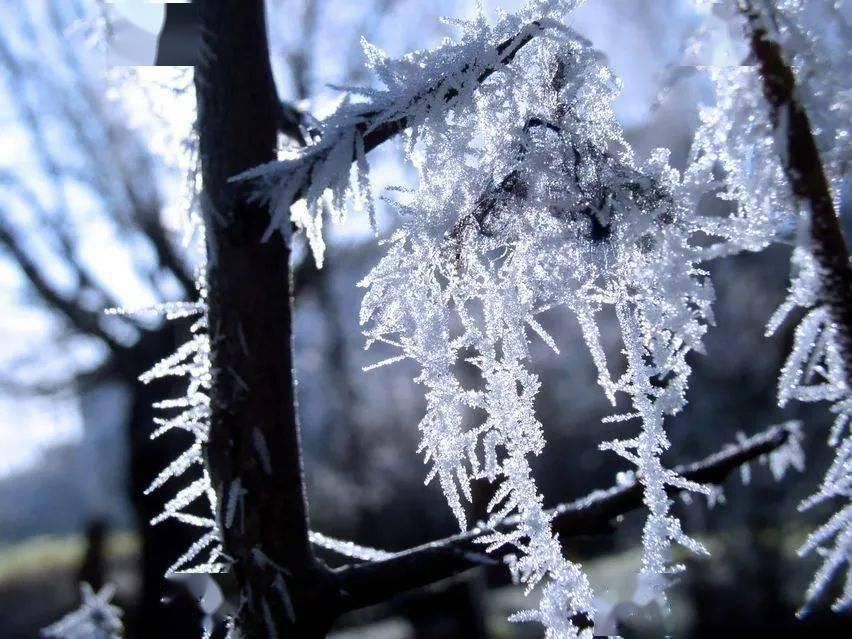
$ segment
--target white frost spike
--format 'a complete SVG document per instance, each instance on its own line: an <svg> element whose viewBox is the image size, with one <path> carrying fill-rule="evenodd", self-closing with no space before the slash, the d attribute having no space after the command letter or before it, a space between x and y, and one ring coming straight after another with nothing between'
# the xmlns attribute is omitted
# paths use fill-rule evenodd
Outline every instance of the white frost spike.
<svg viewBox="0 0 852 639"><path fill-rule="evenodd" d="M804 436L801 427L801 422L794 420L786 422L781 426L788 432L788 437L785 443L768 454L768 461L771 473L776 481L781 481L789 468L793 468L802 473L805 468L805 457L801 442Z"/></svg>
<svg viewBox="0 0 852 639"><path fill-rule="evenodd" d="M114 586L106 585L96 594L88 583L81 583L82 605L75 611L67 615L57 622L43 629L42 636L58 639L121 639L123 628L121 619L122 613L120 609L110 603L115 591Z"/></svg>
<svg viewBox="0 0 852 639"><path fill-rule="evenodd" d="M377 233L376 213L370 184L369 167L366 157L364 141L364 137L360 133L355 136L355 150L356 160L355 165L357 173L356 178L357 188L356 192L359 206L366 209L368 213L370 225L373 233Z"/></svg>
<svg viewBox="0 0 852 639"><path fill-rule="evenodd" d="M164 484L171 478L179 476L194 464L203 464L203 459L200 442L195 442L188 450L183 453L173 462L157 476L157 478L145 489L145 494L149 494Z"/></svg>
<svg viewBox="0 0 852 639"><path fill-rule="evenodd" d="M395 554L389 552L356 544L354 542L337 539L312 530L309 534L310 541L317 546L333 552L342 556L365 561L382 561L392 558Z"/></svg>
<svg viewBox="0 0 852 639"><path fill-rule="evenodd" d="M545 344L552 349L556 355L561 354L553 338L535 318L531 318L526 321L532 329L542 340Z"/></svg>
<svg viewBox="0 0 852 639"><path fill-rule="evenodd" d="M407 355L398 355L400 356L395 356L364 367L362 369L365 373L388 365L393 364L406 359Z"/></svg>
<svg viewBox="0 0 852 639"><path fill-rule="evenodd" d="M166 577L181 572L218 572L218 566L207 564L205 570L198 570L197 567L193 568L185 568L186 564L192 562L199 554L210 546L219 543L218 535L216 531L209 531L197 541L192 544L189 549L170 566L166 572Z"/></svg>
<svg viewBox="0 0 852 639"><path fill-rule="evenodd" d="M189 303L167 303L156 309L170 318L180 318L192 315L200 315L191 327L191 337L171 355L162 360L139 378L146 383L168 376L180 376L186 378L186 390L182 397L156 402L155 408L165 411L179 411L171 416L155 418L156 429L152 435L153 439L173 429L180 429L192 434L193 440L189 448L157 475L145 492L155 491L171 480L186 477L193 468L203 467L204 461L203 451L208 439L210 413L209 394L211 379L209 356L210 352L207 325L206 285L202 271L196 279L198 301ZM177 495L166 503L162 513L150 522L155 524L171 518L206 531L199 541L190 547L169 570L173 572L196 558L202 552L209 549L208 559L193 567L194 571L219 572L223 566L217 560L220 554L221 544L216 516L217 504L207 471L203 470L200 477L180 490ZM210 510L206 516L183 510L204 495Z"/></svg>
<svg viewBox="0 0 852 639"><path fill-rule="evenodd" d="M161 514L153 518L150 523L154 525L174 516L178 512L206 493L209 483L209 479L206 475L202 478L195 481L183 489L173 498L166 503Z"/></svg>

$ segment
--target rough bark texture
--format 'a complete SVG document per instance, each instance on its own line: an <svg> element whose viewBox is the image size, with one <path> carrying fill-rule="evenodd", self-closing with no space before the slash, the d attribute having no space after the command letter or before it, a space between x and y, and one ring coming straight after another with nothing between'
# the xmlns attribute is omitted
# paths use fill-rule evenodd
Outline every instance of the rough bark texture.
<svg viewBox="0 0 852 639"><path fill-rule="evenodd" d="M289 247L282 241L260 242L269 219L265 208L249 201L247 185L228 182L229 178L249 168L275 159L278 102L269 65L263 0L210 0L200 4L208 58L196 69L200 140L209 254L209 311L213 374L212 415L207 465L222 505L238 494L230 527L223 512L219 513L225 552L233 559L232 571L240 588L241 602L235 623L246 638L323 636L333 617L319 610L330 576L314 558L308 540L308 519L304 492L293 374Z"/></svg>
<svg viewBox="0 0 852 639"><path fill-rule="evenodd" d="M776 144L782 166L789 181L794 197L806 207L810 214L811 249L821 269L822 301L828 308L837 330L838 344L843 357L846 379L852 382L852 270L849 263L849 253L842 233L829 186L807 113L798 99L794 72L786 61L778 43L770 38L764 25L771 16L763 15L750 0L738 0L738 5L747 20L751 48L757 62L772 124L776 132Z"/></svg>

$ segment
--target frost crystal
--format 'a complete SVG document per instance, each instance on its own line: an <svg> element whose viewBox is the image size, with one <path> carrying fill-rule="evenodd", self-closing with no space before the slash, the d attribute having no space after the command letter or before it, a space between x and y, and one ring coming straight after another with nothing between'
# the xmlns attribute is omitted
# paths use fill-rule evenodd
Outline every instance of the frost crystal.
<svg viewBox="0 0 852 639"><path fill-rule="evenodd" d="M779 425L788 432L787 441L781 446L770 452L766 457L773 478L777 481L781 481L791 467L799 472L803 472L805 468L805 458L801 443L803 436L801 429L801 422L792 420Z"/></svg>
<svg viewBox="0 0 852 639"><path fill-rule="evenodd" d="M798 306L810 309L796 329L793 348L781 371L778 395L781 406L791 399L803 401L833 401L832 413L837 414L828 443L835 448L835 457L818 491L800 505L800 510L806 510L824 503L835 503L839 500L845 503L830 519L813 533L799 551L802 556L815 552L823 557L823 562L806 594L806 602L799 614L804 615L814 606L844 567L847 573L844 591L832 606L837 611L849 609L852 604L852 473L852 435L848 426L852 418L852 396L845 374L842 357L836 345L835 328L825 307L819 304L819 269L811 254L799 246L794 253L793 262L796 269L788 298L770 322L769 332L774 331L789 311Z"/></svg>
<svg viewBox="0 0 852 639"><path fill-rule="evenodd" d="M195 279L199 301L164 304L150 310L161 312L168 320L197 316L190 329L190 338L171 355L163 359L139 378L144 383L166 377L184 377L188 383L183 397L159 401L154 407L173 413L169 416L154 419L157 426L151 437L156 438L174 429L184 430L192 435L193 441L189 448L158 474L146 490L146 494L162 488L171 480L195 474L196 478L165 503L162 513L151 520L153 525L171 518L207 530L168 570L167 574L182 572L221 572L225 567L221 560L221 535L216 521L217 499L204 464L204 447L207 443L210 416L209 393L211 383L209 338L207 332L206 285L202 274ZM206 502L207 515L198 515L196 502L203 497ZM203 552L206 558L198 561Z"/></svg>
<svg viewBox="0 0 852 639"><path fill-rule="evenodd" d="M88 583L81 583L82 603L80 607L57 622L43 629L42 636L58 639L121 639L123 627L121 620L122 611L109 603L114 593L114 587L107 585L96 594Z"/></svg>
<svg viewBox="0 0 852 639"><path fill-rule="evenodd" d="M695 138L690 166L685 177L698 188L715 189L719 198L736 202L738 213L728 218L709 218L701 222L725 239L710 250L717 256L742 250L760 250L773 241L791 241L795 238L801 206L791 196L790 185L782 169L781 160L787 152L787 126L782 120L774 128L769 117L769 108L762 90L758 67L743 59L743 66L707 68L716 92L716 104L700 110L701 123ZM844 180L848 181L852 150L849 140L852 127L852 93L849 89L848 18L840 3L781 0L771 3L752 3L760 8L762 24L769 36L779 44L785 58L795 72L796 98L808 114L823 167L835 202L839 202ZM744 19L729 0L693 0L696 4L715 5L739 23ZM740 23L732 31L745 32ZM719 181L716 171L721 171L724 179Z"/></svg>
<svg viewBox="0 0 852 639"><path fill-rule="evenodd" d="M852 437L848 430L852 398L837 339L837 331L822 296L822 274L808 237L809 211L796 201L781 166L787 159L789 130L783 118L772 124L756 66L713 70L711 74L717 93L717 105L702 111L702 120L687 177L694 185L710 181L715 167L723 169L726 181L718 195L737 202L738 214L717 224L714 234L725 240L710 250L719 255L743 249L754 250L779 240L798 244L791 257L794 275L788 298L769 321L767 333L774 333L794 307L808 310L796 330L794 346L780 373L778 399L781 407L793 398L802 401L831 401L837 417L829 443L837 450L819 492L801 505L802 511L824 502L841 500L843 507L812 535L799 552L820 554L824 561L807 593L803 613L811 608L845 566L847 573L844 592L833 604L837 611L852 606L852 508L849 504L852 469ZM778 45L795 73L797 103L806 111L834 201L840 202L844 180L848 181L852 149L849 145L852 99L849 89L848 21L841 3L782 0L775 3L757 3L761 28ZM789 464L801 464L800 452L793 448L769 460L773 473L779 473Z"/></svg>
<svg viewBox="0 0 852 639"><path fill-rule="evenodd" d="M408 149L417 141L417 130L443 121L449 110L468 102L482 81L502 68L530 40L582 2L578 0L530 0L520 14L505 16L492 28L482 16L472 21L459 23L466 31L458 44L447 41L435 50L413 52L398 60L390 60L382 51L365 40L362 44L369 65L384 85L384 89L348 87L348 91L359 99L353 101L348 93L333 114L321 122L322 137L302 150L285 152L278 161L256 167L233 178L237 180L253 179L258 185L258 197L269 203L272 218L264 239L277 231L289 238L291 222L306 231L317 265L322 266L325 248L322 232L323 210L330 210L335 217L342 217L347 200L352 199L367 211L375 222L365 153L388 133L407 128L409 132ZM306 206L292 206L302 196Z"/></svg>
<svg viewBox="0 0 852 639"><path fill-rule="evenodd" d="M384 343L402 351L385 362L411 358L422 368L417 380L426 388L427 411L420 425L421 448L431 469L427 480L438 479L462 528L468 526L464 502L471 500L471 481L485 479L495 484L489 526L514 515L518 528L485 536L489 551L507 544L518 552L510 565L514 576L530 590L542 583L540 609L514 614L513 621L541 621L550 637L588 636L594 613L591 588L580 566L563 558L529 465L544 446L544 433L533 406L540 382L529 366L529 341L532 335L559 351L537 316L554 307L570 308L578 317L604 391L613 403L621 391L633 399L634 413L612 419L642 418L643 430L637 437L605 445L636 465L650 515L645 528L642 588L651 598L661 594L670 573L669 548L674 541L698 553L705 550L681 531L679 521L671 515L666 486L707 492L662 466L660 456L669 447L662 420L682 408L688 373L686 354L701 347L714 293L697 265L704 253L690 243L697 226L691 216L696 191L683 185L662 151L641 165L635 161L611 110L619 83L586 42L566 28L542 32L519 52L513 70L499 68L472 94L458 99L442 118L418 118L410 137L409 156L419 173L419 189L399 204L403 226L388 239L386 255L361 284L367 289L360 312L369 344ZM629 367L616 379L610 374L595 319L606 306L614 309L620 324ZM468 27L471 33L500 41L478 22Z"/></svg>

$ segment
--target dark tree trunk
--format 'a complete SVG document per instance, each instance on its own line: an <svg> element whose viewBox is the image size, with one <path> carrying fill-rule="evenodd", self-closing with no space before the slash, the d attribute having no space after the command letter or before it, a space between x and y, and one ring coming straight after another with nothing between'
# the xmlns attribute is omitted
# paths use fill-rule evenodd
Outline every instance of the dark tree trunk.
<svg viewBox="0 0 852 639"><path fill-rule="evenodd" d="M231 569L240 590L241 604L235 619L242 636L252 639L289 636L304 638L324 636L335 616L326 602L333 601L331 574L315 560L310 548L293 374L290 254L288 245L277 236L265 244L260 240L270 220L265 206L249 201L249 186L227 180L240 172L275 159L279 105L271 73L262 0L213 0L200 3L207 58L196 70L201 158L209 257L208 274L212 370L211 425L207 457L212 482L222 504L233 503L232 518L219 511L225 553L234 560Z"/></svg>

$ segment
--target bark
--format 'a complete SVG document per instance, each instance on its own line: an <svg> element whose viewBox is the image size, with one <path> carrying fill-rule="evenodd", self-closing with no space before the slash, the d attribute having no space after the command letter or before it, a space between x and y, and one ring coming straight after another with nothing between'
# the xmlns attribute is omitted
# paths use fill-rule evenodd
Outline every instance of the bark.
<svg viewBox="0 0 852 639"><path fill-rule="evenodd" d="M220 510L224 550L233 562L231 569L240 590L241 601L235 621L243 637L322 637L334 618L325 606L332 584L330 572L315 560L308 539L308 522L293 377L290 251L285 241L260 242L268 221L268 211L251 199L248 185L229 182L231 176L275 158L279 104L271 73L262 0L212 0L201 3L202 26L206 41L206 58L196 69L202 175L209 256L208 275L212 369L211 422L207 459L210 475L222 505L234 491L240 495L231 527Z"/></svg>

